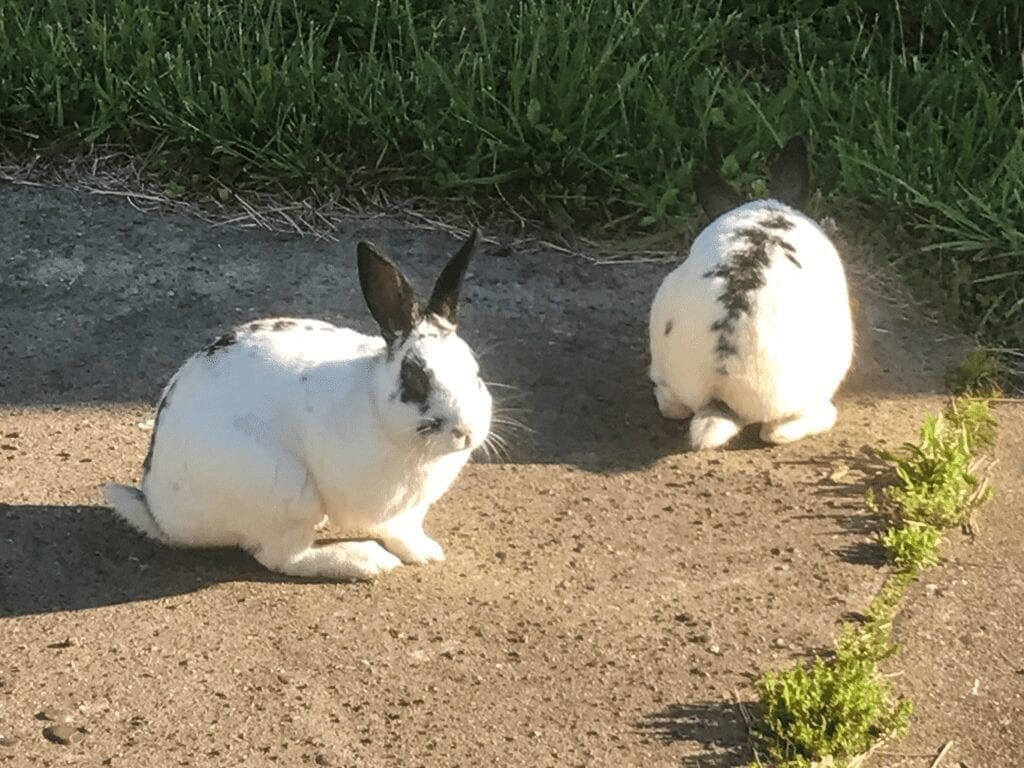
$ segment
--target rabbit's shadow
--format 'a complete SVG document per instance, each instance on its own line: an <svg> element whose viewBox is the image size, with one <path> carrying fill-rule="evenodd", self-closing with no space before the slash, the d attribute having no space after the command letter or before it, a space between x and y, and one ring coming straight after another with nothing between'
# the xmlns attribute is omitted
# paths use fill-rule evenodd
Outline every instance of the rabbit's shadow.
<svg viewBox="0 0 1024 768"><path fill-rule="evenodd" d="M504 448L491 456L482 450L474 460L518 463L566 464L601 473L629 471L652 465L664 457L689 452L689 419L671 420L660 415L646 371L648 362L646 348L638 344L624 345L608 334L585 340L574 336L552 340L542 346L526 341L503 341L498 348L482 343L481 366L498 383L491 386L496 409L492 430L500 435ZM759 437L760 425L748 425L724 450L745 451L765 448ZM523 334L527 338L543 333L540 327ZM633 336L641 339L645 329L636 327Z"/></svg>
<svg viewBox="0 0 1024 768"><path fill-rule="evenodd" d="M68 611L177 596L197 591L211 585L231 581L268 582L298 581L267 571L247 554L237 549L187 550L169 548L132 534L108 509L98 506L0 505L0 616L16 616Z"/></svg>

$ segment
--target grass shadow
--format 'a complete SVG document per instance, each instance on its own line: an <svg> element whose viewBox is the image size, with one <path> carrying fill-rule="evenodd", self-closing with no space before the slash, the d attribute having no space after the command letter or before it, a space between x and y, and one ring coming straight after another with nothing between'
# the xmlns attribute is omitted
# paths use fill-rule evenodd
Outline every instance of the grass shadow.
<svg viewBox="0 0 1024 768"><path fill-rule="evenodd" d="M886 564L886 555L876 536L888 527L888 517L873 511L867 506L866 499L869 490L878 493L885 484L886 466L878 457L866 451L855 454L824 454L813 459L782 462L789 466L810 466L830 478L827 482L819 484L812 495L826 499L825 516L833 520L842 534L849 536L858 536L860 540L845 544L834 551L840 558L850 564L880 567ZM797 519L810 516L798 514ZM820 511L814 517L821 517Z"/></svg>
<svg viewBox="0 0 1024 768"><path fill-rule="evenodd" d="M682 764L688 768L736 768L750 764L754 758L749 742L746 726L735 705L727 702L673 703L661 711L645 715L637 725L639 729L666 743L685 742L698 745L705 753L684 757Z"/></svg>

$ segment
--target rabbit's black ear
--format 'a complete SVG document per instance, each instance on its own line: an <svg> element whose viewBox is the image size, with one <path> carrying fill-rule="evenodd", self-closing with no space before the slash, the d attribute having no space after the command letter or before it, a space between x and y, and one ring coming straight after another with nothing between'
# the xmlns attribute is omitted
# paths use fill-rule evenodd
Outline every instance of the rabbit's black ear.
<svg viewBox="0 0 1024 768"><path fill-rule="evenodd" d="M698 170L694 178L694 187L699 204L709 217L713 220L743 203L742 197L716 172L705 167Z"/></svg>
<svg viewBox="0 0 1024 768"><path fill-rule="evenodd" d="M467 239L458 250L450 259L442 271L435 285L427 307L427 313L435 315L454 326L457 318L457 310L459 295L464 276L471 256L474 250L476 241L480 236L479 230L474 228Z"/></svg>
<svg viewBox="0 0 1024 768"><path fill-rule="evenodd" d="M396 264L373 244L365 241L357 244L358 271L363 295L372 315L380 327L382 334L389 345L398 338L411 332L420 319L419 308L411 285Z"/></svg>
<svg viewBox="0 0 1024 768"><path fill-rule="evenodd" d="M810 178L807 145L803 136L793 136L780 151L772 165L769 189L772 197L792 207L799 209L803 207L809 190Z"/></svg>

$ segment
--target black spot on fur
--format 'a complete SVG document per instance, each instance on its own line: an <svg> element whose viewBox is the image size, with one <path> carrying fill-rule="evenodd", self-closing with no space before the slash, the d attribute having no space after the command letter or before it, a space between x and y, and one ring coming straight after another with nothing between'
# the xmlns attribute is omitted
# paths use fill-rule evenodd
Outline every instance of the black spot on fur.
<svg viewBox="0 0 1024 768"><path fill-rule="evenodd" d="M795 227L795 223L789 218L780 213L771 214L759 222L760 226L770 229L783 230L790 230Z"/></svg>
<svg viewBox="0 0 1024 768"><path fill-rule="evenodd" d="M718 299L727 313L712 324L711 330L719 335L716 344L717 358L721 364L728 358L738 355L738 350L732 338L738 319L751 311L754 294L765 286L765 272L770 265L777 248L796 265L801 266L794 256L795 247L774 232L764 228L751 226L737 230L734 236L734 244L725 261L715 269L704 274L705 278L719 277L724 280L724 287ZM765 220L766 226L776 230L789 230L794 224L781 215L777 214ZM721 365L715 370L724 375L725 366Z"/></svg>
<svg viewBox="0 0 1024 768"><path fill-rule="evenodd" d="M666 336L670 334L673 328L673 323L671 320L666 323L664 333Z"/></svg>
<svg viewBox="0 0 1024 768"><path fill-rule="evenodd" d="M162 414L168 404L176 382L172 382L158 404L154 420L154 424L147 453L143 463L143 474L145 475L149 471L152 461L155 442Z"/></svg>
<svg viewBox="0 0 1024 768"><path fill-rule="evenodd" d="M391 341L386 343L386 358L389 362L394 360L396 355L406 343L412 334L410 333L400 333Z"/></svg>
<svg viewBox="0 0 1024 768"><path fill-rule="evenodd" d="M231 331L220 336L204 350L207 356L211 356L219 350L227 348L236 343L237 336L235 331Z"/></svg>
<svg viewBox="0 0 1024 768"><path fill-rule="evenodd" d="M748 242L752 247L762 249L768 256L768 246L774 246L780 248L788 259L798 267L803 267L795 257L796 248L789 242L776 234L754 227L749 227L737 231L736 235L738 239L742 239Z"/></svg>
<svg viewBox="0 0 1024 768"><path fill-rule="evenodd" d="M734 345L725 334L719 336L716 346L716 351L717 355L720 360L727 357L738 356L738 351L735 345Z"/></svg>
<svg viewBox="0 0 1024 768"><path fill-rule="evenodd" d="M402 402L413 403L420 406L421 411L425 412L431 389L431 378L423 361L416 354L410 353L404 357L401 365L400 382L400 398Z"/></svg>
<svg viewBox="0 0 1024 768"><path fill-rule="evenodd" d="M261 321L257 320L258 321L253 321L241 327L245 330L252 332L258 332L263 330L267 327L265 322Z"/></svg>
<svg viewBox="0 0 1024 768"><path fill-rule="evenodd" d="M714 332L720 332L724 331L731 334L734 329L733 320L727 316L716 321L711 326L711 330Z"/></svg>
<svg viewBox="0 0 1024 768"><path fill-rule="evenodd" d="M283 331L292 328L295 324L294 320L284 319L279 319L274 321L271 326L271 330L276 331Z"/></svg>

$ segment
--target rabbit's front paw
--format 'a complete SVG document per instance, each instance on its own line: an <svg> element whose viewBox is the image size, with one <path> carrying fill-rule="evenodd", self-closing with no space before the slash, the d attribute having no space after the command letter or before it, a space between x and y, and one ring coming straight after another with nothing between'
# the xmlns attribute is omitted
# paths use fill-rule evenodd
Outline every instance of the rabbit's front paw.
<svg viewBox="0 0 1024 768"><path fill-rule="evenodd" d="M765 442L775 444L783 444L798 441L808 436L827 432L835 425L837 418L837 411L833 403L829 402L822 405L809 409L802 414L786 419L764 424L761 430L761 437Z"/></svg>
<svg viewBox="0 0 1024 768"><path fill-rule="evenodd" d="M445 555L442 546L421 531L412 532L404 532L398 535L391 535L384 538L383 542L386 548L407 564L423 564L444 561Z"/></svg>
<svg viewBox="0 0 1024 768"><path fill-rule="evenodd" d="M372 579L377 576L390 571L401 565L401 560L389 551L374 541L349 541L336 546L343 546L344 559L338 562L338 578L352 578L364 580Z"/></svg>

